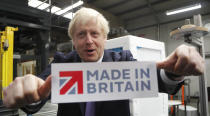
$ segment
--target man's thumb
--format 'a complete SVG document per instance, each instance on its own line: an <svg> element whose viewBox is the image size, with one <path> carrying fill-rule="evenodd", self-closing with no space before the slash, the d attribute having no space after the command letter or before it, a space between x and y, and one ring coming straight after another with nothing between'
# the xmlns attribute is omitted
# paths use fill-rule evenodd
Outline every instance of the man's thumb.
<svg viewBox="0 0 210 116"><path fill-rule="evenodd" d="M50 74L45 81L43 85L42 84L40 88L39 86L38 93L41 99L43 99L49 96L51 89L51 80L52 76Z"/></svg>

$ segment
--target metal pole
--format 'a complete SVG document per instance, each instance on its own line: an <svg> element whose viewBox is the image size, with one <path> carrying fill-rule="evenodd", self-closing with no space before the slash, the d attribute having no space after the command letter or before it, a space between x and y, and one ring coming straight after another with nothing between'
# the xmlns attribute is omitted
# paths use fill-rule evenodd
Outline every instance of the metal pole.
<svg viewBox="0 0 210 116"><path fill-rule="evenodd" d="M49 0L49 2L50 8L49 6L50 10L49 9L50 13L50 21L49 19L50 23L50 27L49 36L49 41L47 42L51 42L52 32L52 2L53 1Z"/></svg>
<svg viewBox="0 0 210 116"><path fill-rule="evenodd" d="M200 94L199 92L200 96L199 98L200 100L200 109L201 107L200 112L201 110L200 115L203 116L209 116L208 107L207 92L207 83L206 74L206 70L204 70L204 74L200 76L199 81L199 86ZM196 15L192 18L194 18L194 24L198 26L202 26L202 24L201 15L199 14L200 15ZM204 44L203 37L200 38L201 42L201 46L197 47L199 48L199 51L202 55L205 60Z"/></svg>

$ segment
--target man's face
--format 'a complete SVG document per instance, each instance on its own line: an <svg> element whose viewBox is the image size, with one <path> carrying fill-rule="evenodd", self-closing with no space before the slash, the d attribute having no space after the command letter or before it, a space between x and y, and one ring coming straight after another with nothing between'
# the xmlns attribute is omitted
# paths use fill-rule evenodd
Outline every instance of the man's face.
<svg viewBox="0 0 210 116"><path fill-rule="evenodd" d="M95 20L91 20L84 24L76 24L74 28L73 36L73 40L74 46L81 59L86 62L94 62L99 60L102 55L104 51L104 47L105 41L106 39L102 30L100 26L99 26Z"/></svg>

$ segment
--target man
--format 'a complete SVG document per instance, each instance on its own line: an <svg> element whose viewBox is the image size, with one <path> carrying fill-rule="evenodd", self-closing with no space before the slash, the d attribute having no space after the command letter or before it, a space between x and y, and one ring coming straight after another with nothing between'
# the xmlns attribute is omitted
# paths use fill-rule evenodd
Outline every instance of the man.
<svg viewBox="0 0 210 116"><path fill-rule="evenodd" d="M123 51L119 53L111 52L107 50L104 50L104 44L107 39L107 35L109 31L108 21L104 18L102 14L92 9L88 8L83 8L76 12L74 17L70 23L68 32L73 41L74 46L76 51L74 51L66 55L59 53L56 54L54 58L54 63L77 62L104 62L127 61L135 61L129 51ZM190 75L199 75L203 73L204 69L204 61L195 48L183 45L181 45L164 61L157 63L158 73L158 79L159 91L162 92L175 93L179 89L181 85L183 80L183 76ZM31 110L26 106L29 104L41 101L49 96L51 87L51 76L49 76L51 73L50 64L47 69L40 75L41 79L35 76L31 75L27 75L23 77L19 77L14 80L4 91L4 97L3 101L5 105L10 108L19 107L25 107L24 110L29 112ZM129 100L119 100L115 101L107 101L88 103L73 103L59 104L58 109L58 116L66 116L70 115L75 116L128 116L130 115L129 104Z"/></svg>

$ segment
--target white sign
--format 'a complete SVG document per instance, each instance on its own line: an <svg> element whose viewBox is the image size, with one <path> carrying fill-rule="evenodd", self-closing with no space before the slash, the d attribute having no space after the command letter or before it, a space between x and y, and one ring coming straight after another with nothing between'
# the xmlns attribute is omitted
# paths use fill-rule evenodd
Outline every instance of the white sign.
<svg viewBox="0 0 210 116"><path fill-rule="evenodd" d="M52 64L52 87L51 91L52 95L52 103L61 103L80 102L97 101L118 100L135 98L146 97L153 97L158 95L157 75L156 64L155 62L144 62L130 61L128 62L113 62L91 63L56 63Z"/></svg>

